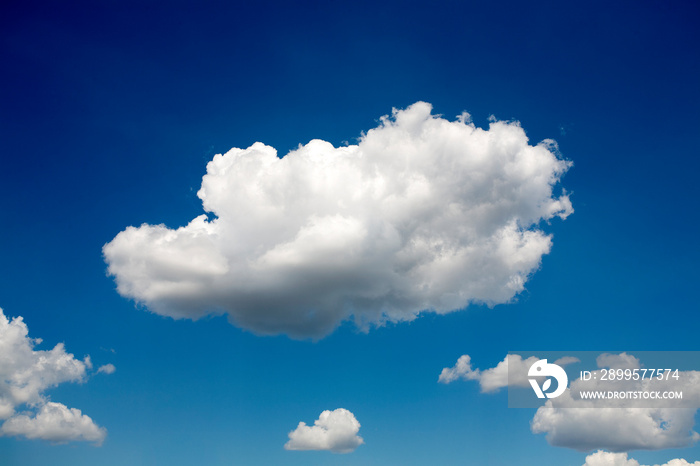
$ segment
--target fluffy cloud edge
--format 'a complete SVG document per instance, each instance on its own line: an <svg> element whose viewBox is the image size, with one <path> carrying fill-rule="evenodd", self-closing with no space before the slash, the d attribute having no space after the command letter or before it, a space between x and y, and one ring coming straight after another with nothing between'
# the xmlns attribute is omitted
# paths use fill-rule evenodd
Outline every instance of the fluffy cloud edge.
<svg viewBox="0 0 700 466"><path fill-rule="evenodd" d="M307 450L330 451L334 453L350 453L365 442L358 434L360 425L352 412L343 408L339 408L332 411L328 410L323 411L312 427L301 421L296 428L288 434L289 440L283 447L287 450Z"/></svg>
<svg viewBox="0 0 700 466"><path fill-rule="evenodd" d="M66 351L63 343L59 343L51 350L36 350L35 346L41 343L41 339L29 337L28 327L21 316L9 319L0 307L0 357L0 421L4 421L0 426L0 436L22 436L29 439L46 440L53 443L65 443L71 441L85 441L92 442L97 446L102 445L107 433L106 429L97 425L91 418L75 408L70 408L60 403L50 401L44 392L64 382L84 383L92 373L93 365L88 355L82 361ZM110 373L115 369L111 363L101 367L97 372Z"/></svg>
<svg viewBox="0 0 700 466"><path fill-rule="evenodd" d="M92 442L97 446L101 446L107 435L107 430L99 426L88 416L83 414L79 409L69 408L61 403L51 402L45 402L35 415L21 414L10 417L0 427L0 434L6 436L21 436L31 439L37 439L46 440L56 444L61 444L73 441L85 441Z"/></svg>
<svg viewBox="0 0 700 466"><path fill-rule="evenodd" d="M555 217L565 218L574 211L567 193L554 194L554 188L572 164L559 158L553 140L532 146L518 122L492 121L488 129L477 128L464 115L453 122L431 114L431 104L419 102L382 119L379 126L364 133L358 145L336 148L324 141L314 140L279 159L275 149L260 143L216 155L208 165L199 194L205 211L215 214L214 221L202 215L177 230L149 224L127 228L102 248L109 272L115 278L118 293L146 306L150 311L175 318L196 319L208 314L228 314L230 322L258 334L286 334L296 338L322 338L348 318L362 327L415 319L421 312L445 313L463 309L473 303L491 305L513 301L551 248L552 240L538 226Z"/></svg>

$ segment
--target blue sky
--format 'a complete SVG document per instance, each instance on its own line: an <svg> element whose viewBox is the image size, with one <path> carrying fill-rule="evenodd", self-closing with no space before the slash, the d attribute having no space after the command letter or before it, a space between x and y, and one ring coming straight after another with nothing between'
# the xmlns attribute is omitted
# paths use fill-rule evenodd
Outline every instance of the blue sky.
<svg viewBox="0 0 700 466"><path fill-rule="evenodd" d="M0 9L0 157L0 269L0 306L8 317L23 316L31 337L44 340L36 349L50 349L61 342L77 359L89 354L95 367L113 363L115 374L90 374L86 383L63 383L44 392L51 400L79 409L108 432L101 448L84 441L59 446L46 441L0 436L0 461L4 464L116 465L127 464L408 464L582 465L588 453L552 446L529 429L534 410L508 409L505 391L483 395L474 382L436 383L441 370L469 353L476 368L489 369L514 350L699 350L696 291L700 251L697 245L698 146L700 71L698 8L689 2L539 3L401 2L210 4L110 1L73 3L5 2ZM114 277L109 277L102 248L128 227L146 224L180 228L204 212L197 194L213 155L261 142L275 148L280 156L317 138L342 147L379 125L379 117L423 100L448 121L467 110L476 127L488 128L490 118L519 121L533 146L547 137L557 140L562 157L574 163L556 186L567 190L575 212L564 220L555 217L538 225L553 238L553 246L512 304L478 305L445 315L427 313L410 322L389 323L364 333L349 321L318 341L259 335L229 323L222 315L182 321L154 314L117 293ZM301 420L311 425L322 411L345 407L359 420L364 444L349 454L284 450L289 434ZM642 464L662 464L673 458L700 461L700 446L681 449L629 452Z"/></svg>

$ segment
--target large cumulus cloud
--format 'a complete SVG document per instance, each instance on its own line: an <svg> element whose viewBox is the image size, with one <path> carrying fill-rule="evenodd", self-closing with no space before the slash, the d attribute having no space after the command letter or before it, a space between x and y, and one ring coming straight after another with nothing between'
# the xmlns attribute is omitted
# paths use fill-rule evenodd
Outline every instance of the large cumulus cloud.
<svg viewBox="0 0 700 466"><path fill-rule="evenodd" d="M330 332L342 321L352 317L360 326L413 319L422 311L444 313L464 308L471 303L497 304L511 301L550 250L552 240L538 225L555 217L565 218L573 211L567 193L555 193L555 187L571 163L557 157L553 140L532 145L517 122L492 121L488 130L474 127L466 113L453 122L431 114L431 104L420 102L382 118L379 126L363 135L358 144L338 148L316 139L280 158L274 149L261 143L215 156L208 166L198 195L211 218L203 214L179 229L147 224L126 228L103 248L109 274L114 275L119 293L164 316L196 319L204 315L227 313L234 324L261 334L285 333L297 337L320 337Z"/></svg>

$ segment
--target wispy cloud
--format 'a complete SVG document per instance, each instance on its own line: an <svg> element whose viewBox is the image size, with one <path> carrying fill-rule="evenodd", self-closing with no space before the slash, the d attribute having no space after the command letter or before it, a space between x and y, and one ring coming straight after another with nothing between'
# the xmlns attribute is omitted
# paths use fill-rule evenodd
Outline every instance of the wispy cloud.
<svg viewBox="0 0 700 466"><path fill-rule="evenodd" d="M509 354L494 367L484 370L471 368L471 357L463 354L452 368L443 368L438 381L446 384L458 380L478 380L482 392L489 393L509 386L514 387L530 387L527 375L529 367L540 359L534 356L524 359L518 354ZM580 361L576 358L572 357L564 357L554 362L561 366Z"/></svg>
<svg viewBox="0 0 700 466"><path fill-rule="evenodd" d="M112 364L105 364L107 365L103 365L98 368L97 373L113 374L116 370L116 367Z"/></svg>

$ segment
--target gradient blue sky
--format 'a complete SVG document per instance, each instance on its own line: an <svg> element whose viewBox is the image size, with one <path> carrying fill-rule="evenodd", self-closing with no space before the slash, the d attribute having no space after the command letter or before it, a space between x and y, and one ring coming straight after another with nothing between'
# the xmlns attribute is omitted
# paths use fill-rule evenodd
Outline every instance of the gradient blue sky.
<svg viewBox="0 0 700 466"><path fill-rule="evenodd" d="M467 353L477 367L492 367L511 350L699 350L697 290L699 261L697 203L699 198L700 10L691 2L421 2L261 2L257 4L129 1L55 3L6 1L0 8L0 271L0 305L8 316L23 315L31 336L43 338L43 350L65 341L67 351L118 368L115 374L95 376L85 384L64 384L48 392L52 399L79 408L109 432L103 447L0 438L0 463L12 465L360 464L364 465L483 464L496 465L581 466L586 453L549 446L543 436L529 432L533 410L508 409L506 393L479 395L476 383L437 384L439 372ZM571 194L575 214L544 227L554 235L554 247L514 304L472 308L445 316L428 314L410 323L391 324L364 334L348 323L320 342L256 336L228 324L223 317L176 321L146 312L116 293L102 256L102 247L127 226L148 223L180 227L202 212L196 192L212 155L260 141L277 148L280 155L316 137L339 145L376 126L378 117L423 99L449 119L467 110L478 126L487 126L489 116L520 121L532 142L555 138L564 157L575 163L561 183ZM324 409L347 408L359 419L365 444L349 455L283 450L288 434L301 420L311 424ZM682 450L632 453L644 465L679 457L700 461L700 446Z"/></svg>

